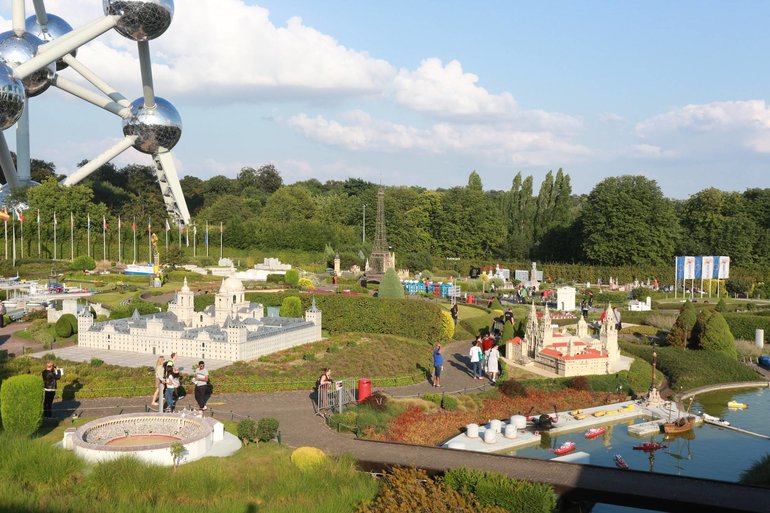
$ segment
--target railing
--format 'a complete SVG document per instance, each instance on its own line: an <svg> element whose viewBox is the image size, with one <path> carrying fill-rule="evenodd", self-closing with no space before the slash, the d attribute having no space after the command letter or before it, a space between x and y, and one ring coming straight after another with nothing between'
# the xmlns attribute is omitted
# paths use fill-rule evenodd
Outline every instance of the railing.
<svg viewBox="0 0 770 513"><path fill-rule="evenodd" d="M352 403L356 403L356 380L343 380L325 384L319 386L314 395L314 405L316 413L324 411L336 411L341 412L345 405Z"/></svg>

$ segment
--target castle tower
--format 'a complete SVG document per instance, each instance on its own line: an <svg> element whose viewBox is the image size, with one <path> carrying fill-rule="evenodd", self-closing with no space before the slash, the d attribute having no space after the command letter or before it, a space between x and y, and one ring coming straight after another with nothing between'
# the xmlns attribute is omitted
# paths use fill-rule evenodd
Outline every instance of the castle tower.
<svg viewBox="0 0 770 513"><path fill-rule="evenodd" d="M530 312L528 316L524 340L523 343L525 347L522 353L523 359L530 358L534 358L535 352L538 345L538 341L540 333L540 330L538 322L536 309L533 301L532 303Z"/></svg>
<svg viewBox="0 0 770 513"><path fill-rule="evenodd" d="M620 355L618 343L618 333L616 327L616 319L611 304L608 303L603 322L602 323L600 331L600 341L602 350L606 351L608 355L608 362L616 362L619 358Z"/></svg>
<svg viewBox="0 0 770 513"><path fill-rule="evenodd" d="M313 297L311 306L305 313L305 321L310 322L319 327L322 325L322 314L320 310L316 307L315 297Z"/></svg>
<svg viewBox="0 0 770 513"><path fill-rule="evenodd" d="M77 318L78 328L78 333L85 333L92 327L94 323L94 319L91 314L89 305L86 303L79 313Z"/></svg>
<svg viewBox="0 0 770 513"><path fill-rule="evenodd" d="M581 315L579 320L577 324L577 337L580 339L586 338L588 335L588 325L583 316Z"/></svg>
<svg viewBox="0 0 770 513"><path fill-rule="evenodd" d="M221 287L215 298L215 320L217 324L222 325L227 317L235 318L239 311L247 309L249 305L245 298L245 289L241 281L233 275L223 280Z"/></svg>
<svg viewBox="0 0 770 513"><path fill-rule="evenodd" d="M537 350L542 349L546 342L550 341L553 337L553 331L551 326L552 322L549 310L547 303L546 302L544 314L540 326L540 335L539 344Z"/></svg>
<svg viewBox="0 0 770 513"><path fill-rule="evenodd" d="M189 327L192 323L194 315L194 294L189 287L185 276L182 288L177 293L174 302L168 305L168 311L175 314L178 321Z"/></svg>

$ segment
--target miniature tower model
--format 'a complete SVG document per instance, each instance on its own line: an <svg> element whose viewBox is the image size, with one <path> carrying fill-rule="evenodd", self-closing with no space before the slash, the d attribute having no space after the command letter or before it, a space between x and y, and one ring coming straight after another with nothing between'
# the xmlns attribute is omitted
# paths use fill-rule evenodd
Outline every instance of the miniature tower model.
<svg viewBox="0 0 770 513"><path fill-rule="evenodd" d="M618 334L616 326L616 319L611 304L608 303L604 319L601 326L600 333L600 339L602 350L607 352L610 364L617 361L620 356L618 342Z"/></svg>
<svg viewBox="0 0 770 513"><path fill-rule="evenodd" d="M316 306L315 298L313 296L312 304L310 308L305 312L305 319L307 322L311 322L320 327L322 319L322 314L320 310Z"/></svg>
<svg viewBox="0 0 770 513"><path fill-rule="evenodd" d="M644 404L648 407L657 407L662 405L663 401L657 388L655 383L656 381L656 360L657 354L653 349L652 372L652 380L647 399Z"/></svg>
<svg viewBox="0 0 770 513"><path fill-rule="evenodd" d="M369 260L368 279L376 281L381 279L387 269L391 268L395 268L395 260L394 255L390 252L386 237L385 221L384 214L384 189L380 188L378 192L376 223L375 238L373 248Z"/></svg>
<svg viewBox="0 0 770 513"><path fill-rule="evenodd" d="M194 294L189 287L185 276L182 288L176 293L176 300L168 305L168 311L175 314L177 316L177 320L189 327L191 326L194 314Z"/></svg>

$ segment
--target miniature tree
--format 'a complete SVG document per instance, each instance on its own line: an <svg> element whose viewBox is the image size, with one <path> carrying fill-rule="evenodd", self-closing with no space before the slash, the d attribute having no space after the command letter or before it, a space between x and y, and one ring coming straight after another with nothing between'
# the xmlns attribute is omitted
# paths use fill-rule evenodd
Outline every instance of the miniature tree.
<svg viewBox="0 0 770 513"><path fill-rule="evenodd" d="M691 340L693 327L695 326L697 315L694 307L690 301L687 301L682 307L679 314L666 339L668 344L673 347L684 348L689 346Z"/></svg>
<svg viewBox="0 0 770 513"><path fill-rule="evenodd" d="M299 279L299 273L296 269L291 269L286 271L284 279L284 282L288 285L292 287L296 287L298 283Z"/></svg>
<svg viewBox="0 0 770 513"><path fill-rule="evenodd" d="M501 340L503 343L513 339L515 335L514 330L514 325L510 322L505 322L504 325L501 336Z"/></svg>
<svg viewBox="0 0 770 513"><path fill-rule="evenodd" d="M390 268L385 273L379 287L379 298L395 298L400 299L404 298L404 290L399 278L394 269Z"/></svg>
<svg viewBox="0 0 770 513"><path fill-rule="evenodd" d="M714 311L704 310L699 314L694 331L695 336L697 333L696 348L709 351L720 352L733 359L737 359L737 350L734 337L731 332L723 316L718 312Z"/></svg>
<svg viewBox="0 0 770 513"><path fill-rule="evenodd" d="M727 311L727 306L725 301L723 297L720 297L720 298L715 308L715 311L722 313Z"/></svg>
<svg viewBox="0 0 770 513"><path fill-rule="evenodd" d="M40 375L20 375L11 377L3 381L0 390L0 413L4 430L8 433L24 436L31 436L36 432L42 423L43 405L41 399L43 395L43 385Z"/></svg>
<svg viewBox="0 0 770 513"><path fill-rule="evenodd" d="M440 338L443 340L450 339L454 336L455 330L454 320L452 318L450 313L446 311L441 311L441 331Z"/></svg>
<svg viewBox="0 0 770 513"><path fill-rule="evenodd" d="M293 296L285 297L280 308L279 315L282 317L286 317L301 318L303 315L303 311L301 301L299 297Z"/></svg>

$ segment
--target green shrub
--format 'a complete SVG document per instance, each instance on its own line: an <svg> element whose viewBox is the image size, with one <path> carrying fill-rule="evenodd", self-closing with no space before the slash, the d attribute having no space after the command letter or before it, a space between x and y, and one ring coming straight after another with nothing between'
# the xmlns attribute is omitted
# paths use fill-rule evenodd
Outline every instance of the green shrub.
<svg viewBox="0 0 770 513"><path fill-rule="evenodd" d="M299 297L293 296L285 297L280 307L279 316L284 317L299 318L303 317L303 310L302 303Z"/></svg>
<svg viewBox="0 0 770 513"><path fill-rule="evenodd" d="M756 328L765 330L766 335L770 333L770 317L761 315L752 315L736 313L722 313L723 316L729 327L731 332L735 338L746 340L754 340Z"/></svg>
<svg viewBox="0 0 770 513"><path fill-rule="evenodd" d="M759 459L754 461L751 466L742 472L740 478L740 483L745 485L770 487L770 454L767 454Z"/></svg>
<svg viewBox="0 0 770 513"><path fill-rule="evenodd" d="M104 361L98 358L94 357L93 356L89 362L90 367L99 367L103 365Z"/></svg>
<svg viewBox="0 0 770 513"><path fill-rule="evenodd" d="M702 350L720 352L733 359L737 359L737 352L734 338L723 316L718 312L711 310L702 310L698 316L695 328L693 330L693 337L695 340L695 347Z"/></svg>
<svg viewBox="0 0 770 513"><path fill-rule="evenodd" d="M274 283L280 284L284 283L285 277L283 274L268 274L266 277L266 283L271 284L276 284Z"/></svg>
<svg viewBox="0 0 770 513"><path fill-rule="evenodd" d="M557 497L552 487L546 484L532 483L513 479L499 473L482 471L461 467L448 470L444 476L445 484L467 498L475 499L482 506L497 506L511 512L550 513L556 509Z"/></svg>
<svg viewBox="0 0 770 513"><path fill-rule="evenodd" d="M697 314L693 304L687 300L680 310L680 313L676 320L667 337L667 344L673 347L680 348L686 347L690 344L692 337L692 331L696 323L697 318Z"/></svg>
<svg viewBox="0 0 770 513"><path fill-rule="evenodd" d="M36 432L42 423L43 406L42 402L43 396L43 386L41 377L37 375L22 375L10 377L4 380L0 389L0 415L5 431L9 433L25 436L30 436Z"/></svg>
<svg viewBox="0 0 770 513"><path fill-rule="evenodd" d="M291 462L303 472L315 470L315 469L324 465L328 459L326 455L322 450L315 447L299 447L292 452L290 458Z"/></svg>
<svg viewBox="0 0 770 513"><path fill-rule="evenodd" d="M302 357L304 361L315 361L316 359L316 355L313 353L304 353Z"/></svg>
<svg viewBox="0 0 770 513"><path fill-rule="evenodd" d="M724 314L727 310L727 306L725 301L723 297L720 297L720 298L715 308L715 310L719 312Z"/></svg>
<svg viewBox="0 0 770 513"><path fill-rule="evenodd" d="M445 410L450 411L456 411L459 407L459 401L456 397L446 394L442 394L434 393L432 394L426 394L422 398L433 403Z"/></svg>
<svg viewBox="0 0 770 513"><path fill-rule="evenodd" d="M295 269L288 269L285 274L285 283L292 287L296 287L299 281L299 272Z"/></svg>
<svg viewBox="0 0 770 513"><path fill-rule="evenodd" d="M257 439L257 424L252 418L247 418L240 421L237 425L237 437L246 442L246 443L254 441Z"/></svg>
<svg viewBox="0 0 770 513"><path fill-rule="evenodd" d="M389 401L387 396L380 392L374 392L360 403L361 406L365 406L372 409L372 410L381 412L387 410Z"/></svg>
<svg viewBox="0 0 770 513"><path fill-rule="evenodd" d="M455 325L450 313L447 311L442 311L441 314L442 323L441 326L441 338L445 340L450 339L454 336L455 330Z"/></svg>
<svg viewBox="0 0 770 513"><path fill-rule="evenodd" d="M404 289L397 274L394 269L386 269L378 290L378 294L379 298L404 299Z"/></svg>
<svg viewBox="0 0 770 513"><path fill-rule="evenodd" d="M71 266L72 271L77 271L92 270L96 268L96 264L95 259L91 257L86 255L82 255L73 259Z"/></svg>
<svg viewBox="0 0 770 513"><path fill-rule="evenodd" d="M69 321L62 316L56 323L55 326L56 335L62 338L66 338L70 337L73 333L72 331L72 327Z"/></svg>
<svg viewBox="0 0 770 513"><path fill-rule="evenodd" d="M266 417L259 420L256 427L256 436L259 441L266 442L274 439L278 432L279 422L276 418Z"/></svg>

